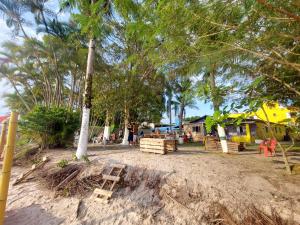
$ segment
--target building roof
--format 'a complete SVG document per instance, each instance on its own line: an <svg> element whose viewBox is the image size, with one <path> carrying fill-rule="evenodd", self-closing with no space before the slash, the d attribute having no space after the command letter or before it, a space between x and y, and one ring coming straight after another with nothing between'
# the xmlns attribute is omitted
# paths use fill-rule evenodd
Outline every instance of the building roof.
<svg viewBox="0 0 300 225"><path fill-rule="evenodd" d="M190 124L199 123L204 123L207 116L208 115L205 115L195 120L189 122Z"/></svg>
<svg viewBox="0 0 300 225"><path fill-rule="evenodd" d="M266 124L266 121L259 119L249 118L245 118L247 119L243 119L241 122L241 124L254 124L258 122L258 123L262 123ZM235 121L233 120L237 118L228 118L227 121L230 122L230 120ZM270 124L285 125L283 124L270 122Z"/></svg>
<svg viewBox="0 0 300 225"><path fill-rule="evenodd" d="M0 116L0 123L1 123L8 118L9 118L9 115L5 115L7 116Z"/></svg>

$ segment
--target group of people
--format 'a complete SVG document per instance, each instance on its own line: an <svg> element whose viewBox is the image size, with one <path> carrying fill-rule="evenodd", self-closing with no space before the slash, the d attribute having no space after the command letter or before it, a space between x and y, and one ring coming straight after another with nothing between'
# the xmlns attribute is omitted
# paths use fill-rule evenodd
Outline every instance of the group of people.
<svg viewBox="0 0 300 225"><path fill-rule="evenodd" d="M192 132L190 131L186 133L185 131L183 135L183 140L185 143L192 142L193 141Z"/></svg>
<svg viewBox="0 0 300 225"><path fill-rule="evenodd" d="M138 144L140 137L141 139L144 135L144 133L142 129L139 133L138 126L138 125L134 123L129 123L127 127L129 133L128 134L128 139L129 145L134 145Z"/></svg>
<svg viewBox="0 0 300 225"><path fill-rule="evenodd" d="M111 133L109 139L107 139L104 137L104 133L105 132L101 131L98 136L93 137L92 141L94 142L92 143L103 143L105 144L110 143L114 143L118 141L119 140L123 139L124 136L123 129L119 129L119 130L120 131ZM138 144L140 137L141 139L144 135L143 129L139 131L138 126L138 124L133 123L129 123L128 127L127 125L128 133L128 141L130 145L134 145Z"/></svg>

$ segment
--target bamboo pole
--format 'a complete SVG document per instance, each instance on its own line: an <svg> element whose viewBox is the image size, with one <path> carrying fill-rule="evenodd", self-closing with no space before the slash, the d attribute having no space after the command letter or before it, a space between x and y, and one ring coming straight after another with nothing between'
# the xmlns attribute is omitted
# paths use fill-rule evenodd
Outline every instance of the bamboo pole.
<svg viewBox="0 0 300 225"><path fill-rule="evenodd" d="M6 133L7 123L8 122L4 121L2 123L2 128L0 140L0 158L2 158L2 154L6 143Z"/></svg>
<svg viewBox="0 0 300 225"><path fill-rule="evenodd" d="M4 222L5 210L7 198L9 183L11 173L11 169L13 161L13 158L15 147L16 132L17 128L18 113L12 112L10 116L9 125L8 130L7 143L5 147L5 153L3 162L1 175L0 180L0 225L3 225Z"/></svg>

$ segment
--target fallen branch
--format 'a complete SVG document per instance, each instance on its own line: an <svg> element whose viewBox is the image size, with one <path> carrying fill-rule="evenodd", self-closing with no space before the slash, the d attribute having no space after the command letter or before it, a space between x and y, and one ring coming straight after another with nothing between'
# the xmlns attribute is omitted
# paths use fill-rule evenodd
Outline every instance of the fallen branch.
<svg viewBox="0 0 300 225"><path fill-rule="evenodd" d="M44 166L49 160L49 158L47 157L43 157L43 160L37 164L32 165L32 168L24 174L21 175L21 177L17 178L13 184L14 185L16 185L20 183L25 180L26 176L27 177L35 171L40 168Z"/></svg>
<svg viewBox="0 0 300 225"><path fill-rule="evenodd" d="M55 191L56 191L66 184L68 183L79 174L80 170L76 170L72 173L66 178L55 187Z"/></svg>

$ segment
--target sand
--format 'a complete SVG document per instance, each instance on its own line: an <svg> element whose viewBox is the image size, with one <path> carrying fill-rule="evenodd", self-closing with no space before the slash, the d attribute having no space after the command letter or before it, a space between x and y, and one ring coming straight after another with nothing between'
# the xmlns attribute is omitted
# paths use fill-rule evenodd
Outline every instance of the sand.
<svg viewBox="0 0 300 225"><path fill-rule="evenodd" d="M15 225L28 224L32 225L69 224L85 225L100 224L106 225L121 224L179 224L201 224L202 219L207 212L212 202L217 201L226 205L233 213L242 214L244 209L250 204L254 204L267 212L274 208L285 218L293 217L296 221L300 222L300 175L287 176L280 157L266 158L255 152L247 152L231 155L225 155L221 153L205 152L200 146L180 147L178 152L165 155L160 155L148 153L143 153L134 148L115 147L110 150L95 146L89 150L92 166L101 168L110 163L118 163L127 164L128 176L137 176L138 185L130 184L124 185L116 191L111 201L107 204L102 204L88 196L81 198L77 196L68 198L60 197L55 198L53 193L42 186L36 179L14 186L10 186L5 223L7 225ZM72 160L73 150L50 150L44 153L52 159L48 166L62 159ZM28 169L23 167L15 166L12 172L12 180ZM152 185L158 175L161 179L160 189ZM300 156L296 154L290 157L293 160L299 160ZM144 181L145 176L149 178L148 183Z"/></svg>

